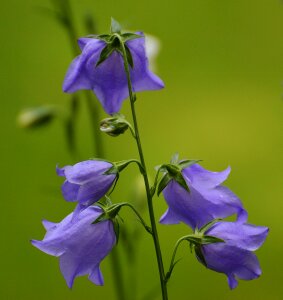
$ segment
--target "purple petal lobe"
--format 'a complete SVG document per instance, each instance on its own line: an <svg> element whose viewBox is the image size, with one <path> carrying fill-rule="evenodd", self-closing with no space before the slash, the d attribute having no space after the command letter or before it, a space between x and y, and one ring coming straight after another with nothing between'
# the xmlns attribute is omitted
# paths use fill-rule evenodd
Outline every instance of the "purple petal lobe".
<svg viewBox="0 0 283 300"><path fill-rule="evenodd" d="M235 289L238 285L238 281L236 280L234 275L232 274L228 275L227 276L228 282L230 289Z"/></svg>
<svg viewBox="0 0 283 300"><path fill-rule="evenodd" d="M78 200L78 194L80 187L80 185L71 183L67 181L65 181L61 188L62 192L63 195L66 201L68 201L73 202Z"/></svg>
<svg viewBox="0 0 283 300"><path fill-rule="evenodd" d="M240 225L236 222L219 222L209 229L206 234L218 237L226 241L226 244L228 241L230 245L236 246L243 249L253 251L257 250L264 242L267 236L269 230L267 227L251 225L252 224L244 224Z"/></svg>
<svg viewBox="0 0 283 300"><path fill-rule="evenodd" d="M226 170L225 170L221 172L212 172L205 169L198 164L193 164L183 170L183 174L189 179L191 185L193 185L196 189L201 188L199 189L207 188L207 189L216 187L225 181L229 175L229 174L231 170L229 166Z"/></svg>
<svg viewBox="0 0 283 300"><path fill-rule="evenodd" d="M57 225L57 223L51 222L46 220L42 220L42 223L45 229L48 230L54 229Z"/></svg>
<svg viewBox="0 0 283 300"><path fill-rule="evenodd" d="M167 209L167 210L160 219L160 223L163 224L179 224L180 222L179 217L173 212L169 209Z"/></svg>
<svg viewBox="0 0 283 300"><path fill-rule="evenodd" d="M103 284L104 286L104 281L103 276L99 267L100 266L96 267L95 267L91 274L89 276L89 280L93 282L94 284L102 286Z"/></svg>

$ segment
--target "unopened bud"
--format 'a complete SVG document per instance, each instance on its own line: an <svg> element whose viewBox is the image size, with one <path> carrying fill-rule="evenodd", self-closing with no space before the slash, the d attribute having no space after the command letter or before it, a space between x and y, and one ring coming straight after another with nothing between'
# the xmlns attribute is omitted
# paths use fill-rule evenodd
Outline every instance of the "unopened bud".
<svg viewBox="0 0 283 300"><path fill-rule="evenodd" d="M114 117L110 118L107 118L101 121L100 126L100 130L111 136L115 137L121 135L119 134L123 134L129 127L129 125L125 119L121 117Z"/></svg>

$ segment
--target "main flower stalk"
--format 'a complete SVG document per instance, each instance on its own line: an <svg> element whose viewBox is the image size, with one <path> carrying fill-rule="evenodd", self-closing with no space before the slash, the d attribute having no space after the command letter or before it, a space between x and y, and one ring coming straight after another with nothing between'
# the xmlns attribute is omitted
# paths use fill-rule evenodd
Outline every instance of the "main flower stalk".
<svg viewBox="0 0 283 300"><path fill-rule="evenodd" d="M135 132L135 137L139 154L141 164L143 168L142 177L143 175L146 192L148 208L152 230L152 235L154 243L159 272L160 281L162 293L162 300L168 300L167 286L165 280L165 275L163 263L159 240L155 219L151 193L150 188L146 167L145 161L142 148L139 132L138 125L135 108L135 103L136 97L133 92L128 61L126 51L124 44L120 39L123 56L124 66L127 78L127 79L131 109L134 126Z"/></svg>

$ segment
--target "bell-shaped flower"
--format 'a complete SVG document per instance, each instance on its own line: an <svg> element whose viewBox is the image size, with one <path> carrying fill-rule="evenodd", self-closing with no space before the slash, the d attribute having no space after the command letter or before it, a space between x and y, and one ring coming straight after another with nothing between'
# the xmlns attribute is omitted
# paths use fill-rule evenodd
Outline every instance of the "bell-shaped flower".
<svg viewBox="0 0 283 300"><path fill-rule="evenodd" d="M122 55L119 51L115 50L111 53L103 63L97 65L102 51L108 45L105 41L98 38L86 38L78 39L79 46L82 52L71 64L67 72L63 85L64 92L72 93L81 90L92 90L98 98L107 114L112 114L119 112L123 101L129 96L127 79ZM164 85L161 79L150 71L148 67L148 61L145 50L145 39L142 33L138 33L142 37L126 41L125 45L129 50L131 54L133 65L130 69L130 76L132 83L132 87L134 92L149 90L155 90L162 89Z"/></svg>
<svg viewBox="0 0 283 300"><path fill-rule="evenodd" d="M43 221L43 225L47 231L46 235L42 241L32 240L32 244L43 252L53 256L59 257L61 271L67 283L68 287L72 287L74 279L79 276L89 275L88 279L97 285L104 285L104 280L100 268L100 263L110 252L116 243L116 237L112 221L107 220L94 224L93 223L102 213L102 209L98 207L92 206L84 210L74 219L72 213L70 214L59 223L52 223L48 221Z"/></svg>
<svg viewBox="0 0 283 300"><path fill-rule="evenodd" d="M229 285L231 289L234 289L238 284L237 278L245 280L251 280L257 278L261 275L261 269L257 258L253 251L257 250L262 245L265 240L269 230L267 227L257 226L249 224L240 224L236 222L217 222L203 234L224 240L224 242L218 243L214 243L201 246L202 255L208 268L227 275ZM199 262L203 262L200 258Z"/></svg>
<svg viewBox="0 0 283 300"><path fill-rule="evenodd" d="M179 222L183 222L192 227L193 229L201 227L214 219L227 217L237 213L238 217L238 221L244 223L247 219L247 213L244 209L241 202L238 197L227 188L221 185L226 179L230 172L230 167L221 172L212 172L204 169L198 164L192 164L182 170L182 175L188 187L188 190L181 186L176 180L172 179L163 190L163 194L169 208L161 218L160 221L163 224L178 224Z"/></svg>
<svg viewBox="0 0 283 300"><path fill-rule="evenodd" d="M86 160L78 163L72 166L66 166L62 168L57 168L57 174L60 176L64 176L66 179L62 187L62 192L65 200L72 202L78 202L77 212L87 207L101 199L110 189L115 181L118 177L118 173L112 172L110 174L106 173L114 166L109 162L97 160Z"/></svg>

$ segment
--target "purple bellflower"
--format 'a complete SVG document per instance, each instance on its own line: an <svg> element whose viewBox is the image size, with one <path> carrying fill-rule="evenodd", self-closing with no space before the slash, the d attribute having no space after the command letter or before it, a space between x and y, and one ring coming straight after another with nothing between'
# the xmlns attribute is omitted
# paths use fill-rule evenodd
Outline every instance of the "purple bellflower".
<svg viewBox="0 0 283 300"><path fill-rule="evenodd" d="M165 214L160 218L160 223L165 224L177 224L182 221L194 229L201 227L214 219L227 217L234 214L238 214L238 221L244 223L247 219L247 213L244 209L241 202L238 197L227 188L220 184L227 179L231 169L229 167L225 170L221 172L213 172L206 170L196 163L187 167L182 170L182 175L190 191L188 191L172 178L163 191L164 197L169 207Z"/></svg>
<svg viewBox="0 0 283 300"><path fill-rule="evenodd" d="M62 187L62 192L65 200L72 202L78 202L77 208L75 212L78 212L91 205L99 200L109 191L117 177L117 173L106 174L107 171L113 167L113 164L105 161L95 160L86 160L78 163L72 166L66 166L62 168L57 168L57 175L67 177Z"/></svg>
<svg viewBox="0 0 283 300"><path fill-rule="evenodd" d="M227 276L229 285L231 289L237 288L238 282L236 278L246 280L251 280L257 278L261 275L261 269L256 255L252 252L258 249L262 245L265 240L269 230L267 227L257 226L249 224L241 224L237 222L217 222L203 234L224 240L224 242L208 244L201 246L202 253L208 268L218 272L225 273Z"/></svg>
<svg viewBox="0 0 283 300"><path fill-rule="evenodd" d="M65 77L63 88L64 92L72 93L81 90L92 90L98 98L107 114L113 114L119 112L123 101L129 96L126 74L124 68L123 57L117 50L113 51L109 57L102 63L97 66L96 65L99 60L102 50L107 46L106 42L100 39L92 38L81 38L77 41L82 52L78 57L73 60ZM145 39L142 33L139 32L140 38L129 40L125 43L131 54L133 61L133 68L130 68L130 75L134 92L149 90L155 90L162 89L164 85L161 79L151 72L148 67L148 61L145 50Z"/></svg>
<svg viewBox="0 0 283 300"><path fill-rule="evenodd" d="M100 263L110 252L116 243L116 237L112 221L108 220L102 221L95 224L91 224L102 214L102 208L91 206L80 213L77 218L73 218L73 213L70 214L59 223L54 223L44 220L43 224L47 232L42 241L32 240L32 244L43 252L53 256L59 257L61 271L69 288L72 287L74 280L77 276L89 275L88 279L97 285L104 285L104 280L100 268Z"/></svg>

